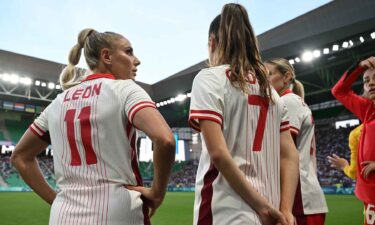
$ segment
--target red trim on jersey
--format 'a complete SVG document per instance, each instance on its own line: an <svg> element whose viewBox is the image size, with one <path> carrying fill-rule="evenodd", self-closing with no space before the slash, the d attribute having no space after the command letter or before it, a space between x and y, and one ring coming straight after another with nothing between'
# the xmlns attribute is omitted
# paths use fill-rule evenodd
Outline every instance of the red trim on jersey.
<svg viewBox="0 0 375 225"><path fill-rule="evenodd" d="M222 125L222 122L219 120L213 117L207 116L192 116L189 118L194 119L209 120L213 121L221 125Z"/></svg>
<svg viewBox="0 0 375 225"><path fill-rule="evenodd" d="M204 177L204 183L203 187L201 191L201 201L199 210L198 219L197 225L212 225L213 223L212 209L211 202L212 204L213 189L212 184L218 175L219 173L215 166L214 166L212 162L209 168Z"/></svg>
<svg viewBox="0 0 375 225"><path fill-rule="evenodd" d="M42 138L42 134L41 136L32 126L29 126L29 130L30 130L36 135L40 138Z"/></svg>
<svg viewBox="0 0 375 225"><path fill-rule="evenodd" d="M294 201L293 207L293 211L292 211L294 216L304 215L303 205L302 198L301 184L300 179L300 173L298 176L298 182L296 191ZM298 223L297 223L298 225L300 224Z"/></svg>
<svg viewBox="0 0 375 225"><path fill-rule="evenodd" d="M156 108L156 106L154 102L147 101L143 101L138 103L133 106L132 107L129 111L128 116L128 118L131 124L133 121L133 119L137 112L142 109L148 107Z"/></svg>
<svg viewBox="0 0 375 225"><path fill-rule="evenodd" d="M290 127L288 126L280 129L280 133L285 131L290 130Z"/></svg>
<svg viewBox="0 0 375 225"><path fill-rule="evenodd" d="M219 117L220 117L221 120L223 120L223 116L221 114L211 110L190 110L190 114L196 114L194 113L203 114L210 114L215 115Z"/></svg>
<svg viewBox="0 0 375 225"><path fill-rule="evenodd" d="M199 119L206 120L210 120L220 124L221 127L223 122L223 117L221 114L214 111L208 110L190 110L190 115L188 120L189 126L199 132L201 131L199 124ZM200 115L200 114L204 114L205 115ZM220 119L216 118L219 117Z"/></svg>
<svg viewBox="0 0 375 225"><path fill-rule="evenodd" d="M41 132L44 134L46 131L45 131L41 128L35 123L31 124L35 126L35 128L36 128Z"/></svg>
<svg viewBox="0 0 375 225"><path fill-rule="evenodd" d="M281 121L280 129L280 133L285 131L290 130L289 121L283 121L282 123Z"/></svg>
<svg viewBox="0 0 375 225"><path fill-rule="evenodd" d="M291 132L296 133L297 136L300 130L297 128L291 125L290 124L290 128Z"/></svg>
<svg viewBox="0 0 375 225"><path fill-rule="evenodd" d="M280 95L281 96L283 96L287 94L294 93L289 89L287 89L283 91Z"/></svg>
<svg viewBox="0 0 375 225"><path fill-rule="evenodd" d="M89 75L83 80L82 81L82 82L86 81L91 80L102 78L112 79L114 80L116 79L114 75L110 74L104 74L98 73L100 74L95 74Z"/></svg>

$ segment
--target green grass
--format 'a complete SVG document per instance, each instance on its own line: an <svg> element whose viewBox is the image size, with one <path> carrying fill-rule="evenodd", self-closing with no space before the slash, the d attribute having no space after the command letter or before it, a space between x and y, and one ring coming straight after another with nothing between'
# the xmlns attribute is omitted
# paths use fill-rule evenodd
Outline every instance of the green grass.
<svg viewBox="0 0 375 225"><path fill-rule="evenodd" d="M0 225L41 225L48 224L49 210L49 206L33 193L0 193ZM158 210L156 214L152 219L153 225L192 225L194 194L192 193L168 193L163 204ZM363 224L363 204L353 196L343 195L327 195L326 197L330 211L326 219L326 225L358 225Z"/></svg>

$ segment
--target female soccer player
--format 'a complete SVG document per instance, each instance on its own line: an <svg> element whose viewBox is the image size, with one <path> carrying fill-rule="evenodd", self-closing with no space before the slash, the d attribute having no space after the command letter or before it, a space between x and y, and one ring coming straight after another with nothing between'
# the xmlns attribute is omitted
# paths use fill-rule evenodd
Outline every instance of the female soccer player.
<svg viewBox="0 0 375 225"><path fill-rule="evenodd" d="M201 70L193 81L189 120L189 124L196 130L202 132L202 152L197 173L194 212L194 224L198 225L257 224L293 224L294 220L291 212L298 174L298 155L290 135L286 109L276 93L272 91L266 77L266 71L261 61L256 38L250 23L247 12L244 7L238 4L228 4L223 7L221 14L212 21L209 30L209 56L210 68Z"/></svg>
<svg viewBox="0 0 375 225"><path fill-rule="evenodd" d="M363 122L363 127L359 146L358 159L357 180L355 192L356 196L365 204L365 225L371 225L375 224L375 144L374 140L375 136L375 84L375 57L372 56L367 59L357 63L344 73L342 77L332 89L332 93L344 106L358 117ZM357 95L352 91L351 86L358 78L363 73L364 90L367 94L367 98Z"/></svg>
<svg viewBox="0 0 375 225"><path fill-rule="evenodd" d="M325 215L328 211L324 195L317 178L316 160L315 129L314 122L311 111L308 106L304 103L304 89L302 83L296 80L294 69L286 59L276 58L264 62L269 72L269 81L284 101L288 111L291 133L299 154L299 161L300 175L293 208L293 214L295 215L298 225L323 225L325 220Z"/></svg>
<svg viewBox="0 0 375 225"><path fill-rule="evenodd" d="M11 161L18 170L25 181L39 196L52 205L49 224L102 224L109 225L132 224L150 224L149 213L152 215L163 200L174 157L175 141L170 129L162 117L155 108L155 105L145 91L134 82L139 62L128 39L119 34L111 32L100 33L92 29L84 29L79 33L78 42L72 49L69 56L69 63L60 76L60 83L65 90L54 100L34 122L24 134L12 155ZM136 128L145 132L154 143L154 182L150 189L142 188L142 181L138 167L136 145ZM38 166L35 156L44 151L48 144L43 138L50 136L54 155L54 164L57 186L61 191L57 194L47 183ZM88 65L93 74L83 77L74 66L79 62L82 48ZM135 189L142 192L142 197L140 192L128 189Z"/></svg>

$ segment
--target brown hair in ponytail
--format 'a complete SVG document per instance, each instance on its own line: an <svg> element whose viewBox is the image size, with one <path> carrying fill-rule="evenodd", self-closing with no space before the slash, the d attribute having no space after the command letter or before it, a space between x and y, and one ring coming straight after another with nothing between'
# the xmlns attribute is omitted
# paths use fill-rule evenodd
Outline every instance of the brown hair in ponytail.
<svg viewBox="0 0 375 225"><path fill-rule="evenodd" d="M259 82L260 90L262 96L267 98L272 102L270 85L267 79L267 73L265 67L262 63L257 40L252 27L246 10L242 5L231 3L224 6L220 15L213 20L210 26L209 35L213 35L216 46L212 56L211 66L215 66L225 64L230 64L231 73L230 80L232 84L246 93L248 92L247 74L250 72L254 73Z"/></svg>

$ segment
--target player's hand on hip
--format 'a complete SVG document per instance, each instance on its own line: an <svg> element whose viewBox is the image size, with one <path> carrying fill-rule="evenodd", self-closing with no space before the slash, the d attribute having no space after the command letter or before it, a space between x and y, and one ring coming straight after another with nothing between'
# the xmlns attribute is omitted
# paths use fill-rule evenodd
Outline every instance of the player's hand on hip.
<svg viewBox="0 0 375 225"><path fill-rule="evenodd" d="M367 179L370 174L371 173L375 172L375 161L365 161L361 163L362 168L363 167L361 171L361 175L362 175L364 179Z"/></svg>
<svg viewBox="0 0 375 225"><path fill-rule="evenodd" d="M268 208L263 210L260 210L258 213L263 225L272 225L276 224L281 225L289 225L284 215L278 210L271 206L268 206Z"/></svg>
<svg viewBox="0 0 375 225"><path fill-rule="evenodd" d="M155 213L157 209L161 204L164 198L165 194L157 194L152 188L148 188L141 186L126 186L129 190L133 190L141 193L142 197L143 197L142 200L143 200L145 205L149 208L149 216L152 217Z"/></svg>

